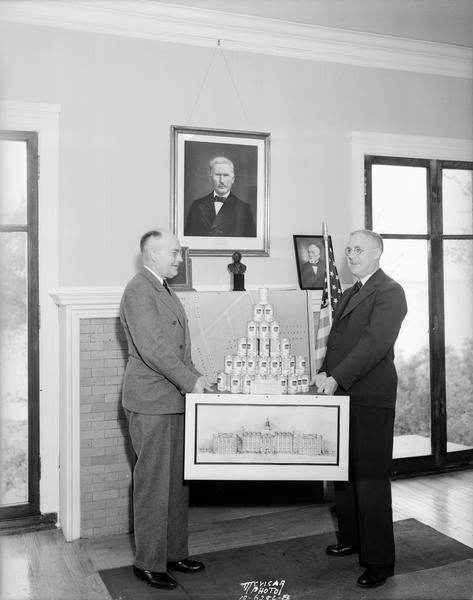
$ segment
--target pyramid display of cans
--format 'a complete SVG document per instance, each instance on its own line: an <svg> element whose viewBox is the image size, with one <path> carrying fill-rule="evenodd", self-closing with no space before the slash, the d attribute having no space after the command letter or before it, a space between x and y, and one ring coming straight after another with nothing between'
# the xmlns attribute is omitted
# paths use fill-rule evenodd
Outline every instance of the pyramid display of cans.
<svg viewBox="0 0 473 600"><path fill-rule="evenodd" d="M268 302L268 290L264 288L259 290L259 301L253 305L253 319L247 323L247 332L246 337L237 339L237 354L225 356L224 371L217 374L217 391L224 392L250 394L290 394L305 393L309 391L309 376L307 372L307 362L305 356L297 356L291 353L291 341L287 338L280 338L280 324L275 318L273 306Z"/></svg>

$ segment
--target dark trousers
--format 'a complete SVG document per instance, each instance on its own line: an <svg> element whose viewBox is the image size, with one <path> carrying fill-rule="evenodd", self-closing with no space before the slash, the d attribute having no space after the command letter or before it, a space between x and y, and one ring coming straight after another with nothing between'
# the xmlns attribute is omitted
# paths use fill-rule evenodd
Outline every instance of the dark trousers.
<svg viewBox="0 0 473 600"><path fill-rule="evenodd" d="M349 445L350 477L349 482L334 482L336 507L339 529L339 544L358 547L360 562L363 566L372 565L395 565L395 551L393 529L391 488L390 477L392 457L395 409L350 405L350 440Z"/></svg>
<svg viewBox="0 0 473 600"><path fill-rule="evenodd" d="M133 496L135 555L134 563L138 568L165 573L167 561L177 561L188 557L188 488L184 483L183 475L184 431L184 414L152 415L137 413L126 410L131 440L137 459L133 473Z"/></svg>

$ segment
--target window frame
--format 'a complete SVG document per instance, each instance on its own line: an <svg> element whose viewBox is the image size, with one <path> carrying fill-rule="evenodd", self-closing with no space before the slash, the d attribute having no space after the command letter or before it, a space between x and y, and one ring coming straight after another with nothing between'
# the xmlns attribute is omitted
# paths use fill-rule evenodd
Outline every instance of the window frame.
<svg viewBox="0 0 473 600"><path fill-rule="evenodd" d="M473 234L443 234L442 197L442 169L458 169L473 170L473 162L402 157L370 154L364 154L365 207L365 228L371 230L373 226L372 165L384 165L422 167L426 168L427 184L427 234L388 234L378 230L384 239L426 240L428 260L429 336L430 362L431 434L431 454L426 456L416 456L393 459L393 474L398 475L455 469L463 466L470 465L473 461L473 449L451 452L447 452L447 408L446 385L444 296L443 247L444 240L459 239L473 240Z"/></svg>
<svg viewBox="0 0 473 600"><path fill-rule="evenodd" d="M26 145L27 175L27 215L26 224L18 224L0 225L0 232L5 233L25 232L27 236L27 266L28 272L27 287L28 309L28 327L27 331L28 341L28 502L7 506L0 506L0 521L40 515L40 408L39 404L40 392L39 349L39 258L38 182L39 176L38 141L38 132L2 130L0 134L0 140L17 141L24 141Z"/></svg>

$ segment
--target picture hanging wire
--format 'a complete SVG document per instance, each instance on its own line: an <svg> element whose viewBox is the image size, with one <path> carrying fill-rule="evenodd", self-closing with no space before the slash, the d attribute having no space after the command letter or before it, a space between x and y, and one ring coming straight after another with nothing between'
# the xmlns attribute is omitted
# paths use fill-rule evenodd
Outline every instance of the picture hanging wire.
<svg viewBox="0 0 473 600"><path fill-rule="evenodd" d="M189 126L196 107L206 83L209 74L216 57L219 50L228 73L229 77L247 123L249 129L251 129L247 112L244 105L233 77L227 60L222 48L221 40L219 39L213 52L208 66L198 93L187 122Z"/></svg>

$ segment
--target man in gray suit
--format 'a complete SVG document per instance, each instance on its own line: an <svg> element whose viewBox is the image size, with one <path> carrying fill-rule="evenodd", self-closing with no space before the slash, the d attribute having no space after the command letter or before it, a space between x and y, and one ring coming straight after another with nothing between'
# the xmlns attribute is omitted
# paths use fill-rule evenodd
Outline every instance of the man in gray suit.
<svg viewBox="0 0 473 600"><path fill-rule="evenodd" d="M133 568L135 575L154 587L171 589L177 586L176 580L167 573L168 569L191 573L199 572L205 567L202 563L188 559L188 490L183 481L184 409L186 392L201 393L211 389L210 383L195 369L191 359L191 341L185 312L176 294L167 287L166 278L174 277L182 260L179 241L173 234L162 229L146 233L140 240L143 267L126 286L120 306L120 317L126 333L129 355L124 380L122 401L128 421L130 437L137 458L133 474L133 494L135 555Z"/></svg>

